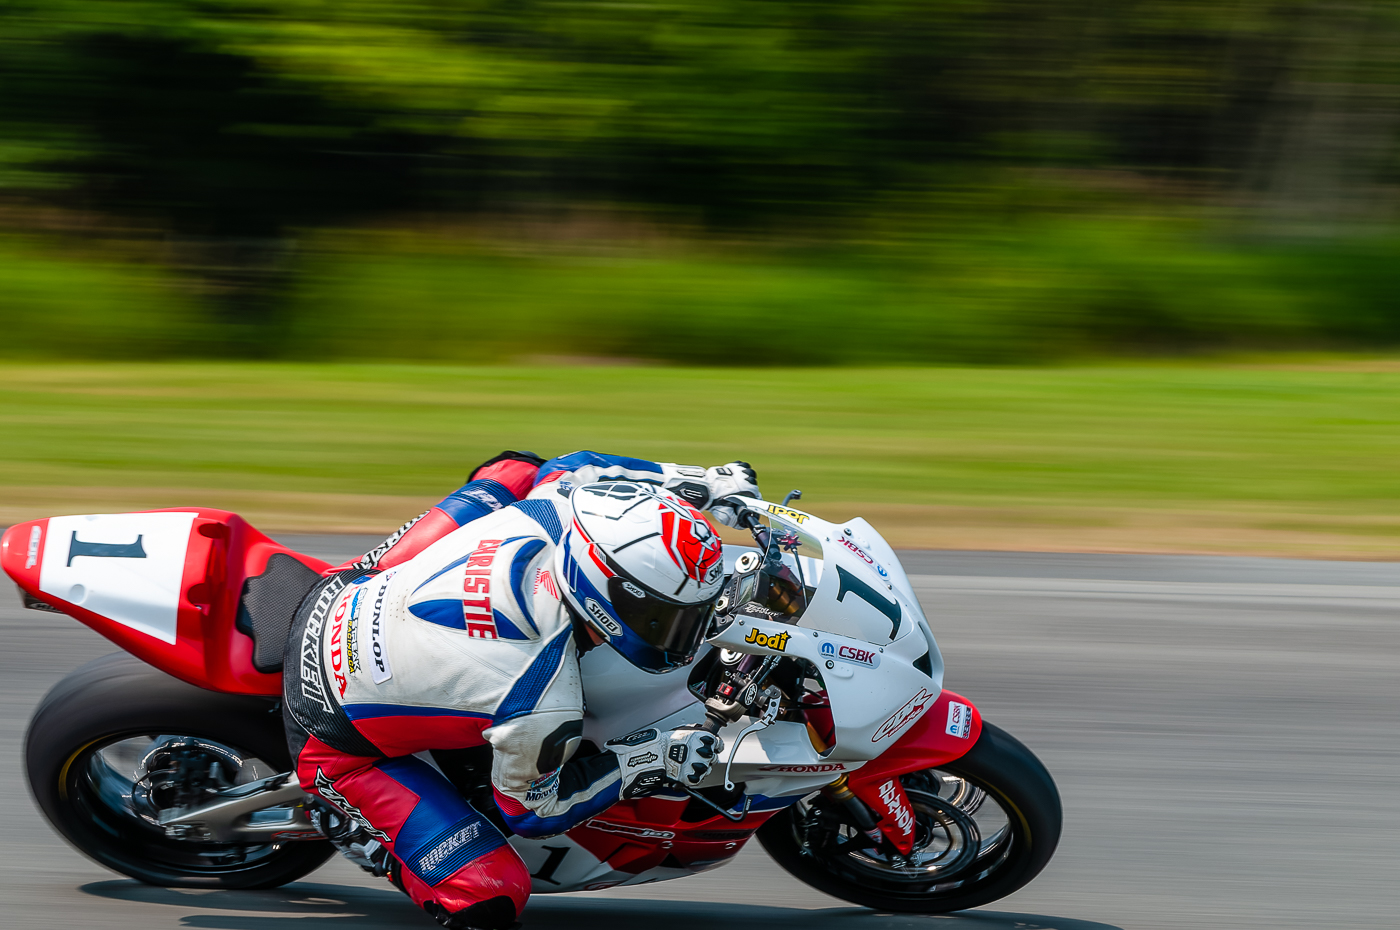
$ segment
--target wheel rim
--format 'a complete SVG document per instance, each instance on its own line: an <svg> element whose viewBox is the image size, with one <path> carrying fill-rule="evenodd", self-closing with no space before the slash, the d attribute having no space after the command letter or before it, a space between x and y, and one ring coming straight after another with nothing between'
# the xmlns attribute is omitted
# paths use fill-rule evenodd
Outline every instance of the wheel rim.
<svg viewBox="0 0 1400 930"><path fill-rule="evenodd" d="M62 788L72 807L77 825L96 841L96 847L108 849L124 863L142 861L155 869L187 875L223 875L258 868L287 844L279 843L248 845L210 842L162 828L159 817L162 812L199 803L200 796L276 774L277 769L253 755L210 738L166 733L130 735L112 738L82 749L65 765Z"/></svg>
<svg viewBox="0 0 1400 930"><path fill-rule="evenodd" d="M859 830L842 820L838 809L819 797L799 804L794 811L794 829L800 846L843 877L887 893L924 895L956 890L987 878L1008 860L1015 844L1015 831L1006 811L983 787L969 779L938 770L926 770L901 777L915 820L913 848L907 856L859 846ZM841 822L832 829L833 817Z"/></svg>

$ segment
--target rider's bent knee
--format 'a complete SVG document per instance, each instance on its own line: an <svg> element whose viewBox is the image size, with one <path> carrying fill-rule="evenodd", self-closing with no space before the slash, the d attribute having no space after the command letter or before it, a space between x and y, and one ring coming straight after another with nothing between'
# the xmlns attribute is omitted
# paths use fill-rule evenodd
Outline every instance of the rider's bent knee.
<svg viewBox="0 0 1400 930"><path fill-rule="evenodd" d="M431 886L397 861L390 878L440 924L453 930L505 930L515 924L529 896L530 877L524 862L507 844L478 857L438 883Z"/></svg>

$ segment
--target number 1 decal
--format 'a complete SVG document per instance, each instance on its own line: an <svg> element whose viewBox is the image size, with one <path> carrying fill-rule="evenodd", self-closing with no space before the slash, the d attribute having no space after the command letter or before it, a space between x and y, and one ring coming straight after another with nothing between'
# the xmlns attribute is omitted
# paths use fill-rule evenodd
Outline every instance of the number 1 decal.
<svg viewBox="0 0 1400 930"><path fill-rule="evenodd" d="M890 638L892 642L898 633L902 611L898 602L886 599L873 588L842 567L836 566L840 582L837 598L838 603L842 601L848 592L865 601L887 617L892 623Z"/></svg>
<svg viewBox="0 0 1400 930"><path fill-rule="evenodd" d="M545 846L541 847L549 852L549 856L538 872L532 873L531 877L557 885L561 884L552 877L572 847L551 847Z"/></svg>
<svg viewBox="0 0 1400 930"><path fill-rule="evenodd" d="M70 546L66 565L71 566L74 558L82 556L90 557L146 559L147 555L142 545L144 534L140 534L133 543L119 544L86 542L78 539L76 531L71 533Z"/></svg>

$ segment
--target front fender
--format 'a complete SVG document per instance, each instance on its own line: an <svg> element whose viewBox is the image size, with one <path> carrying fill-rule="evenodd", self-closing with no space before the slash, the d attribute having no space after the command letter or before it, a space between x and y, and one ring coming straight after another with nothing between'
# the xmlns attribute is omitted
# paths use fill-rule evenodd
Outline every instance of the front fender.
<svg viewBox="0 0 1400 930"><path fill-rule="evenodd" d="M850 774L848 783L854 794L878 815L882 829L899 850L908 855L913 843L913 818L906 795L898 780L901 775L947 764L966 754L981 736L982 724L980 712L965 698L945 689L918 721L877 758Z"/></svg>

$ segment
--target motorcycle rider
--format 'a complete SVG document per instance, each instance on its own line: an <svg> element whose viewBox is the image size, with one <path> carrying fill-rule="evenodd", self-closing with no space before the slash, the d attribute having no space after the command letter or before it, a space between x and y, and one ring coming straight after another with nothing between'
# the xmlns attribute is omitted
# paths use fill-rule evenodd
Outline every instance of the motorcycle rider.
<svg viewBox="0 0 1400 930"><path fill-rule="evenodd" d="M494 800L511 831L528 837L560 834L619 801L654 794L671 782L700 783L720 747L716 737L697 727L642 730L581 756L583 697L578 656L603 642L645 671L658 673L689 663L700 645L724 577L720 538L698 507L731 524L736 514L722 500L731 495L759 496L754 470L742 461L706 469L580 451L545 462L530 453L504 453L475 470L467 483L358 561L334 571L305 597L290 631L284 675L284 720L300 784L360 824L370 839L363 850L410 897L446 927L497 930L514 924L529 895L529 872L497 827L469 804L441 773L414 753L490 745Z"/></svg>

